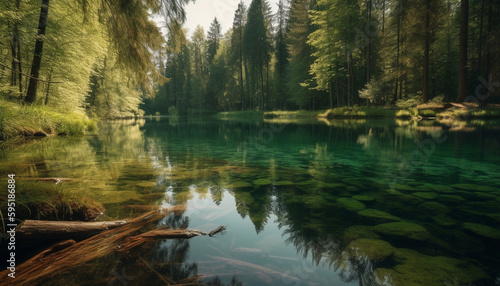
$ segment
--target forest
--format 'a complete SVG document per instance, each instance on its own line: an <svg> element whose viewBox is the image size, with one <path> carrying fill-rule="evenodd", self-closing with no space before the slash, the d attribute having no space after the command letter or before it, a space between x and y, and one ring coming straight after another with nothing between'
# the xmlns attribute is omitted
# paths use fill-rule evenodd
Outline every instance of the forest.
<svg viewBox="0 0 500 286"><path fill-rule="evenodd" d="M398 102L425 103L430 102L471 101L481 105L498 102L500 74L498 63L500 59L500 2L488 0L358 0L280 0L276 14L272 12L270 0L253 0L248 8L241 0L234 14L233 26L224 34L216 17L206 32L200 25L191 33L182 27L185 20L184 7L190 0L133 1L103 0L99 1L16 1L3 1L0 5L0 100L49 108L61 113L76 112L94 118L136 117L148 114L190 115L242 110L322 110L346 106L397 106ZM165 25L159 25L153 18L165 17ZM166 38L161 32L166 28Z"/></svg>

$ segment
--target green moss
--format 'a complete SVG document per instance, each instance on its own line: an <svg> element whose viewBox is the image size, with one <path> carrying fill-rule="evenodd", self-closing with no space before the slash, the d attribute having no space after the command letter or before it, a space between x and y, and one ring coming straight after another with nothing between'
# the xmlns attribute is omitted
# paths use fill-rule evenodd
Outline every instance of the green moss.
<svg viewBox="0 0 500 286"><path fill-rule="evenodd" d="M386 189L385 191L387 195L394 196L399 196L404 194L402 193L401 192L394 189Z"/></svg>
<svg viewBox="0 0 500 286"><path fill-rule="evenodd" d="M373 231L373 227L372 226L360 225L355 225L357 226L352 226L348 228L344 231L344 238L346 241L350 241L359 239L364 238L377 239L381 237Z"/></svg>
<svg viewBox="0 0 500 286"><path fill-rule="evenodd" d="M378 222L380 222L401 221L401 219L395 216L385 212L379 210L373 209L366 209L359 211L356 213L362 217L368 218L374 220Z"/></svg>
<svg viewBox="0 0 500 286"><path fill-rule="evenodd" d="M487 279L488 275L478 267L469 262L453 258L441 256L431 256L425 255L410 249L394 249L394 258L399 264L392 269L387 269L379 268L374 271L379 281L384 281L388 280L392 281L392 285L418 286L425 285L455 285L452 283L459 283L460 285L471 284L482 279Z"/></svg>
<svg viewBox="0 0 500 286"><path fill-rule="evenodd" d="M365 204L363 204L363 203L351 198L340 198L336 200L340 205L340 206L347 210L352 212L356 212L365 208Z"/></svg>
<svg viewBox="0 0 500 286"><path fill-rule="evenodd" d="M450 208L440 203L436 202L427 202L420 204L418 207L419 212L423 214L435 215L442 214L447 214L451 212Z"/></svg>
<svg viewBox="0 0 500 286"><path fill-rule="evenodd" d="M453 188L462 190L471 191L492 192L495 192L496 190L495 188L487 186L482 185L468 184L455 184L450 186L453 187Z"/></svg>
<svg viewBox="0 0 500 286"><path fill-rule="evenodd" d="M224 112L220 112L216 114L216 117L220 119L229 119L242 118L255 119L259 119L263 118L263 116L264 112L260 111L250 110L246 110L248 111L240 111Z"/></svg>
<svg viewBox="0 0 500 286"><path fill-rule="evenodd" d="M436 117L437 114L435 110L431 109L418 109L418 115L422 116L423 117Z"/></svg>
<svg viewBox="0 0 500 286"><path fill-rule="evenodd" d="M417 193L413 193L413 195L424 199L431 200L435 199L439 196L436 193L432 192L415 192Z"/></svg>
<svg viewBox="0 0 500 286"><path fill-rule="evenodd" d="M457 222L447 215L443 214L438 214L440 215L435 216L432 218L434 222L435 222L439 225L446 227L456 226Z"/></svg>
<svg viewBox="0 0 500 286"><path fill-rule="evenodd" d="M294 182L290 181L280 181L276 182L272 185L277 186L289 186L294 184Z"/></svg>
<svg viewBox="0 0 500 286"><path fill-rule="evenodd" d="M375 117L389 117L393 118L396 114L397 109L383 108L379 108L357 107L343 107L331 109L323 113L319 114L319 117L331 119L336 118L354 118Z"/></svg>
<svg viewBox="0 0 500 286"><path fill-rule="evenodd" d="M430 235L427 230L423 227L417 224L405 222L391 222L389 223L380 224L374 227L374 229L376 232L384 235L400 237L419 241L423 241L429 239Z"/></svg>
<svg viewBox="0 0 500 286"><path fill-rule="evenodd" d="M420 191L420 189L412 186L399 184L394 184L396 185L392 186L394 190L395 189L401 191L405 191L416 192Z"/></svg>
<svg viewBox="0 0 500 286"><path fill-rule="evenodd" d="M443 185L431 185L430 188L436 192L441 193L453 193L456 191L452 187Z"/></svg>
<svg viewBox="0 0 500 286"><path fill-rule="evenodd" d="M271 183L273 182L269 179L257 179L252 181L252 184L259 186L264 186L273 184Z"/></svg>
<svg viewBox="0 0 500 286"><path fill-rule="evenodd" d="M485 237L499 240L500 238L500 230L497 229L489 226L473 223L467 222L462 224L463 227L468 230L474 233L483 237Z"/></svg>
<svg viewBox="0 0 500 286"><path fill-rule="evenodd" d="M154 188L156 186L156 182L146 181L141 181L143 182L136 183L135 186L142 188Z"/></svg>
<svg viewBox="0 0 500 286"><path fill-rule="evenodd" d="M248 188L254 186L251 183L243 181L240 181L232 183L228 186L231 188L239 189L240 188Z"/></svg>
<svg viewBox="0 0 500 286"><path fill-rule="evenodd" d="M463 197L456 195L440 195L438 200L446 203L449 204L458 204L465 203L466 201Z"/></svg>
<svg viewBox="0 0 500 286"><path fill-rule="evenodd" d="M355 195L351 197L354 199L360 201L367 202L371 202L375 200L375 198L371 196L367 195Z"/></svg>
<svg viewBox="0 0 500 286"><path fill-rule="evenodd" d="M363 256L375 262L380 262L385 260L393 254L394 250L390 243L382 240L374 239L369 239L363 238L350 242L346 249L348 253L354 256Z"/></svg>

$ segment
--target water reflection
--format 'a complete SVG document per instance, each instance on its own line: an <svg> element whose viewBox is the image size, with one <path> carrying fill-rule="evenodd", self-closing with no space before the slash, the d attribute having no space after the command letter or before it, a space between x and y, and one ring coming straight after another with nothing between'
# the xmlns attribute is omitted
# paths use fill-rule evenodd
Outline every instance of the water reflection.
<svg viewBox="0 0 500 286"><path fill-rule="evenodd" d="M51 138L8 154L8 162L14 162L24 177L62 177L79 179L71 185L77 190L86 192L105 204L107 211L102 219L129 217L137 214L137 206L189 204L188 212L160 220L155 227L211 229L219 225L228 225L228 235L210 239L162 240L132 251L131 256L115 257L97 263L101 267L136 277L135 285L146 281L161 284L163 279L208 285L413 285L491 285L499 275L500 235L497 227L500 217L499 173L500 151L498 131L485 124L469 123L459 128L434 122L350 121L345 120L303 124L272 120L235 122L161 118L145 122L112 123L101 127L101 135L84 139L66 138ZM282 127L270 137L262 137L262 129L271 128L270 123ZM388 180L387 173L395 175L396 180Z"/></svg>

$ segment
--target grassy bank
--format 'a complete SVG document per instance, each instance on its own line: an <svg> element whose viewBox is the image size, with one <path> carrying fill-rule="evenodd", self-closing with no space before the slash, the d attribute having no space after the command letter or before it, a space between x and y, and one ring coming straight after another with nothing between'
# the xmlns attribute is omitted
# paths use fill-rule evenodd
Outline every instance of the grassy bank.
<svg viewBox="0 0 500 286"><path fill-rule="evenodd" d="M96 218L104 211L104 207L99 203L92 199L81 194L80 192L72 191L69 185L65 183L57 184L53 182L23 181L16 180L16 218L20 221L27 219L58 220L73 220L88 221ZM0 198L0 208L4 220L7 212L6 189L0 193L4 194ZM1 184L6 186L6 181Z"/></svg>
<svg viewBox="0 0 500 286"><path fill-rule="evenodd" d="M82 135L96 130L97 126L95 121L89 119L86 115L78 113L62 113L56 110L43 106L23 106L16 103L0 99L0 145L6 142L12 142L24 137L43 136L60 134L73 135Z"/></svg>
<svg viewBox="0 0 500 286"><path fill-rule="evenodd" d="M304 110L292 111L271 111L265 112L249 111L222 112L217 114L218 118L228 119L239 118L252 118L281 119L307 119L312 118L335 119L350 119L379 118L418 119L426 118L430 119L441 118L447 118L460 120L467 119L479 119L500 118L500 108L496 107L465 109L458 109L452 108L448 109L440 108L396 108L374 107L342 107L327 110L313 111Z"/></svg>

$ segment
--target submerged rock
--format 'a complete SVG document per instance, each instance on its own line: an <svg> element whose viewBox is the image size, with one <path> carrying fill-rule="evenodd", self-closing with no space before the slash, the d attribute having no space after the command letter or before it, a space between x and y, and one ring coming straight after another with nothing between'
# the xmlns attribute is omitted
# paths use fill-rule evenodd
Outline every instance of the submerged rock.
<svg viewBox="0 0 500 286"><path fill-rule="evenodd" d="M389 214L389 213L374 209L363 209L365 210L358 211L357 214L363 217L375 220L379 222L402 221L401 220L401 219L393 215Z"/></svg>
<svg viewBox="0 0 500 286"><path fill-rule="evenodd" d="M423 214L434 215L443 214L447 214L451 212L450 208L440 203L436 202L427 202L420 204L418 207L418 211Z"/></svg>
<svg viewBox="0 0 500 286"><path fill-rule="evenodd" d="M402 237L414 240L420 241L424 241L430 238L430 235L427 229L417 224L405 222L393 222L389 223L380 224L374 227L374 231L384 235Z"/></svg>
<svg viewBox="0 0 500 286"><path fill-rule="evenodd" d="M482 185L468 184L455 184L450 186L453 187L453 188L462 190L471 191L492 192L496 191L496 189L492 187Z"/></svg>
<svg viewBox="0 0 500 286"><path fill-rule="evenodd" d="M432 192L417 192L412 194L414 195L414 196L429 200L432 200L437 198L438 196L436 193Z"/></svg>
<svg viewBox="0 0 500 286"><path fill-rule="evenodd" d="M367 195L355 195L353 196L352 197L352 198L359 201L370 202L374 201L375 199L374 197Z"/></svg>
<svg viewBox="0 0 500 286"><path fill-rule="evenodd" d="M445 285L469 285L479 280L488 278L488 275L481 269L470 262L453 258L441 256L431 256L425 255L413 250L407 249L394 249L394 258L399 264L392 269L376 268L375 273L378 281L392 281L391 285L398 286Z"/></svg>
<svg viewBox="0 0 500 286"><path fill-rule="evenodd" d="M350 241L363 238L366 238L377 239L381 237L373 231L373 227L372 226L360 225L355 225L357 226L352 226L348 228L344 231L344 238L346 241Z"/></svg>
<svg viewBox="0 0 500 286"><path fill-rule="evenodd" d="M416 192L420 191L420 189L416 187L410 186L408 185L396 184L393 186L393 190L394 189L402 191L405 191Z"/></svg>
<svg viewBox="0 0 500 286"><path fill-rule="evenodd" d="M276 182L272 185L277 186L287 186L292 185L295 183L292 181L280 181Z"/></svg>
<svg viewBox="0 0 500 286"><path fill-rule="evenodd" d="M440 195L438 199L440 201L450 204L458 204L465 203L466 201L463 197L456 195Z"/></svg>
<svg viewBox="0 0 500 286"><path fill-rule="evenodd" d="M231 188L236 188L234 189L243 188L248 188L253 186L252 184L244 181L239 181L237 182L232 183L228 186Z"/></svg>
<svg viewBox="0 0 500 286"><path fill-rule="evenodd" d="M360 210L365 209L365 204L354 199L350 198L341 198L337 199L337 201L341 206L347 210L352 212L356 212Z"/></svg>
<svg viewBox="0 0 500 286"><path fill-rule="evenodd" d="M271 183L273 182L269 179L257 179L252 181L252 184L259 186L264 186L273 184Z"/></svg>
<svg viewBox="0 0 500 286"><path fill-rule="evenodd" d="M444 185L431 185L430 188L436 192L441 193L453 193L456 191L452 187Z"/></svg>
<svg viewBox="0 0 500 286"><path fill-rule="evenodd" d="M140 182L135 184L137 187L144 188L154 188L156 186L156 182L146 181L142 181L144 182Z"/></svg>
<svg viewBox="0 0 500 286"><path fill-rule="evenodd" d="M462 224L463 227L468 230L480 236L495 239L500 239L500 230L497 229L489 226L473 223L467 222Z"/></svg>
<svg viewBox="0 0 500 286"><path fill-rule="evenodd" d="M439 225L446 227L454 226L458 223L456 221L447 215L443 214L439 214L439 215L432 217L433 221Z"/></svg>
<svg viewBox="0 0 500 286"><path fill-rule="evenodd" d="M385 260L392 255L394 251L392 245L385 241L377 239L371 239L363 238L351 242L346 249L350 255L357 256L365 256L369 259L375 262L379 262Z"/></svg>

